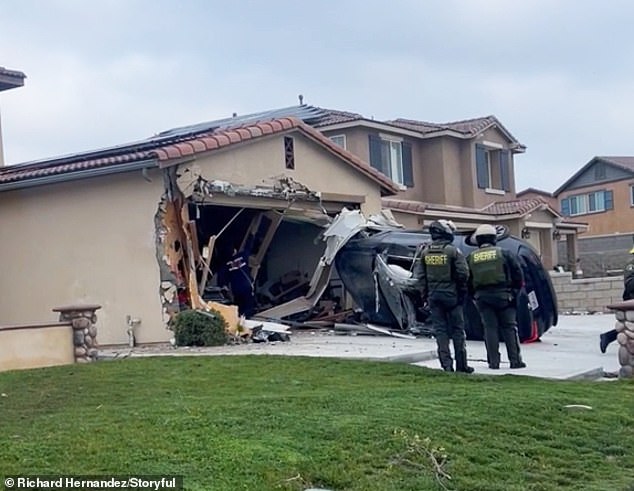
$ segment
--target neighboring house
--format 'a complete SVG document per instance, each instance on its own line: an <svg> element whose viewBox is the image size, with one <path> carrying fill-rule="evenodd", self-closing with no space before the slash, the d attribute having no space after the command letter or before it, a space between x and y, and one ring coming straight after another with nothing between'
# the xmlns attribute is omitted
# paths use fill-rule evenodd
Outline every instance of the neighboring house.
<svg viewBox="0 0 634 491"><path fill-rule="evenodd" d="M549 204L549 206L556 210L560 209L558 201L551 192L549 192L535 188L530 187L516 193L517 199L539 198Z"/></svg>
<svg viewBox="0 0 634 491"><path fill-rule="evenodd" d="M580 237L580 255L582 259L584 272L594 275L616 272L620 270L627 259L627 251L631 248L634 235L634 157L608 157L596 156L582 167L553 193L562 215L576 221L582 221L588 223L588 228Z"/></svg>
<svg viewBox="0 0 634 491"><path fill-rule="evenodd" d="M21 72L13 70L9 70L3 67L0 67L0 92L23 86L26 75ZM4 160L3 143L2 134L1 117L0 120L0 166L4 166Z"/></svg>
<svg viewBox="0 0 634 491"><path fill-rule="evenodd" d="M248 232L258 239L250 265L259 285L291 276L310 278L326 245L316 241L326 221L344 207L361 209L367 216L381 211L381 198L399 191L392 181L297 118L257 117L234 118L167 131L146 140L110 148L2 168L0 172L0 223L4 232L0 247L0 266L4 280L0 304L0 321L5 324L29 323L53 318L52 308L77 303L100 304L98 341L102 344L128 343L127 318L140 319L135 338L141 343L164 342L171 337L165 326L174 313L186 306L199 306L206 291L202 286L208 276L206 266L217 272L234 246L240 248Z"/></svg>

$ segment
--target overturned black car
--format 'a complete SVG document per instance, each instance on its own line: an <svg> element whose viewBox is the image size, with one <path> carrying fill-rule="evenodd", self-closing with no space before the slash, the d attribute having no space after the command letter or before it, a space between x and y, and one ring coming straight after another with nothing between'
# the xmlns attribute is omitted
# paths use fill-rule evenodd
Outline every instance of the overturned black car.
<svg viewBox="0 0 634 491"><path fill-rule="evenodd" d="M335 260L338 273L347 290L363 312L365 322L379 324L415 333L425 332L425 323L428 313L414 287L415 280L411 278L413 263L420 245L432 241L427 231L409 231L392 229L372 233L362 232L355 235L338 251ZM510 235L506 227L497 226L498 246L516 255L522 267L525 283L517 300L518 329L520 341L527 342L537 341L549 328L557 324L557 300L550 278L533 249L523 240ZM481 321L472 297L465 300L465 328L469 339L480 340L484 338ZM453 244L466 255L477 247L472 238L473 231L456 234Z"/></svg>

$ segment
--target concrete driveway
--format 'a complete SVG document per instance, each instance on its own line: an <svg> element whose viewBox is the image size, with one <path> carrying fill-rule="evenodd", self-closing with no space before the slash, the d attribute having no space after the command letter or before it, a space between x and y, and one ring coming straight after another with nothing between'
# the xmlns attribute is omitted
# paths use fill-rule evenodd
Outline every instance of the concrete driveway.
<svg viewBox="0 0 634 491"><path fill-rule="evenodd" d="M480 341L468 341L469 363L475 368L476 373L493 375L512 374L557 379L591 378L600 379L604 372L617 372L619 367L617 357L618 343L613 343L603 355L599 349L599 334L614 327L615 319L613 314L598 314L594 315L560 316L559 325L551 328L538 343L523 344L521 350L528 368L510 371L503 342L500 347L502 361L500 370L491 370L487 367L485 344ZM349 358L410 363L419 366L439 369L434 340L429 338L405 339L383 336L336 334L330 331L308 331L296 330L291 333L291 342L258 343L206 348L196 348L160 346L112 349L103 349L100 353L101 359L148 356L197 356L258 354Z"/></svg>

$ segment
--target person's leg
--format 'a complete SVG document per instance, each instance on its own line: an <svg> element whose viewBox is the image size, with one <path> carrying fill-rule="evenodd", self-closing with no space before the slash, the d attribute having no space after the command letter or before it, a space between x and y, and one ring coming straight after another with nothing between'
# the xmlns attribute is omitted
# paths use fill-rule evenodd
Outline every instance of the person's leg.
<svg viewBox="0 0 634 491"><path fill-rule="evenodd" d="M613 342L617 340L617 332L614 328L612 330L605 332L600 335L600 349L602 353L605 353L608 345Z"/></svg>
<svg viewBox="0 0 634 491"><path fill-rule="evenodd" d="M431 301L429 303L431 313L430 315L434 331L434 335L436 340L438 357L442 368L446 371L453 371L453 362L450 351L449 344L449 338L447 318L445 310L441 304L437 302Z"/></svg>
<svg viewBox="0 0 634 491"><path fill-rule="evenodd" d="M466 334L464 328L464 317L462 305L458 305L448 311L448 319L450 334L453 344L456 363L456 371L468 373L472 373L474 371L472 367L468 366L467 360L466 339Z"/></svg>
<svg viewBox="0 0 634 491"><path fill-rule="evenodd" d="M498 369L500 361L499 344L498 321L496 313L492 306L487 303L481 301L477 301L477 306L480 313L483 325L484 337L485 345L487 353L487 357L489 368Z"/></svg>
<svg viewBox="0 0 634 491"><path fill-rule="evenodd" d="M507 354L510 364L510 368L514 369L519 368L525 368L526 364L522 360L520 348L520 343L518 333L516 315L516 309L511 306L507 306L499 311L499 317L501 333L506 346Z"/></svg>

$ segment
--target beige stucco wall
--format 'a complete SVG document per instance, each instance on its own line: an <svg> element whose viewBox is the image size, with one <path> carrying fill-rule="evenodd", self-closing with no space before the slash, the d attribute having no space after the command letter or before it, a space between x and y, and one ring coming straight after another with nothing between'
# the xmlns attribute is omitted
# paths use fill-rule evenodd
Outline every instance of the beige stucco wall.
<svg viewBox="0 0 634 491"><path fill-rule="evenodd" d="M588 231L579 235L585 237L618 233L632 233L634 230L634 209L631 205L630 196L630 186L634 185L634 179L626 180L600 184L572 190L564 192L557 196L558 203L556 209L560 209L560 204L562 199L572 195L583 194L603 190L613 190L614 209L607 211L574 216L569 219L573 221L585 223L589 225Z"/></svg>
<svg viewBox="0 0 634 491"><path fill-rule="evenodd" d="M0 193L0 224L4 233L0 245L0 262L2 293L0 297L0 324L23 324L58 319L51 309L70 304L98 304L103 307L97 311L98 343L103 344L127 343L126 314L142 320L137 332L137 342L167 341L170 336L163 324L159 296L160 281L156 251L154 218L164 187L161 172L150 172L151 183L144 179L140 171L136 172L37 187Z"/></svg>
<svg viewBox="0 0 634 491"><path fill-rule="evenodd" d="M70 325L50 325L52 326L25 327L17 329L4 329L0 327L0 371L70 364L74 363L73 331Z"/></svg>
<svg viewBox="0 0 634 491"><path fill-rule="evenodd" d="M277 135L267 138L263 138L227 150L201 155L195 162L182 165L179 169L179 186L185 190L189 187L188 181L192 176L201 175L208 180L221 180L244 185L272 185L276 176L285 175L306 186L313 191L365 196L365 202L360 206L365 215L377 213L381 210L380 185L364 175L349 164L297 132L286 135L294 137L295 169L286 169L285 165L283 136Z"/></svg>
<svg viewBox="0 0 634 491"><path fill-rule="evenodd" d="M364 161L369 163L369 130L364 128L357 127L353 128L346 128L342 130L332 130L323 132L325 136L329 137L339 135L345 135L346 139L346 149L363 160Z"/></svg>
<svg viewBox="0 0 634 491"><path fill-rule="evenodd" d="M444 203L446 198L446 188L444 184L446 179L446 174L443 165L444 154L443 153L443 146L440 140L432 140L428 141L418 141L413 145L412 160L414 175L414 187L406 191L399 194L399 198L426 202L431 203Z"/></svg>

